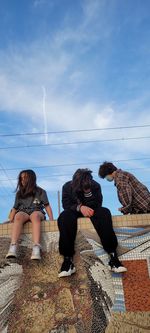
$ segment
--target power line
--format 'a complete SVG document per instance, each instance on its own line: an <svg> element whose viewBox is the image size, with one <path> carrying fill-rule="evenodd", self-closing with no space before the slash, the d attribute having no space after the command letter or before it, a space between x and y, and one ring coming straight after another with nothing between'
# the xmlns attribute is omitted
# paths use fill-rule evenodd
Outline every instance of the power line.
<svg viewBox="0 0 150 333"><path fill-rule="evenodd" d="M20 133L4 134L0 134L0 137L24 136L42 135L51 134L60 134L69 133L86 132L98 131L111 130L117 130L126 129L139 128L143 128L150 127L150 125L139 125L135 126L129 126L111 127L102 128L84 129L76 129L68 130L56 131L38 132L33 133L29 132L25 133Z"/></svg>
<svg viewBox="0 0 150 333"><path fill-rule="evenodd" d="M1 195L2 197L6 195L10 195L9 194L8 190L4 187L2 183L4 180L0 180L0 185ZM5 180L5 181L9 181L7 180L9 179ZM3 191L3 192L2 193L2 191Z"/></svg>
<svg viewBox="0 0 150 333"><path fill-rule="evenodd" d="M9 182L12 189L14 189L14 186L6 171L6 170L2 165L1 163L0 165L1 169L0 170L2 170L7 178Z"/></svg>
<svg viewBox="0 0 150 333"><path fill-rule="evenodd" d="M72 174L66 173L68 174L61 174L57 173L59 174L44 175L46 174L42 175L40 175L39 174L38 179L41 178L47 178L62 177L72 177ZM144 170L148 169L149 171L150 167L140 167L138 168L126 168L126 171L139 170ZM17 181L17 178L11 178L7 179L0 179L0 182L5 182L10 180L15 181ZM94 171L93 174L97 174L98 173Z"/></svg>
<svg viewBox="0 0 150 333"><path fill-rule="evenodd" d="M150 138L150 136L146 136L144 137L132 137L120 138L106 139L98 140L80 141L70 142L52 143L42 144L32 145L16 146L0 147L0 150L15 149L31 148L35 147L39 147L56 146L69 145L86 144L97 143L102 142L100 143L107 142L122 141L131 140L148 139Z"/></svg>
<svg viewBox="0 0 150 333"><path fill-rule="evenodd" d="M30 166L31 169L50 168L57 167L76 166L79 165L83 165L87 164L90 165L103 163L103 161L86 162L84 160L84 162L63 164L46 165L40 166ZM150 160L150 157L144 157L142 158L138 158L126 159L116 160L112 160L113 163L124 162L136 161L145 160ZM5 168L6 171L18 170L22 170L25 168L23 167L19 167L17 168ZM0 170L3 170L3 168L0 168Z"/></svg>

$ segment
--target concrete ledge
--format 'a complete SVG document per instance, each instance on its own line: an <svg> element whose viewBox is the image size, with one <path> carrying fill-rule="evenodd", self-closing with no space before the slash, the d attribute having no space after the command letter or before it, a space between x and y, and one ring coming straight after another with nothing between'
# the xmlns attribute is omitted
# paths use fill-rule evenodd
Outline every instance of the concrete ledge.
<svg viewBox="0 0 150 333"><path fill-rule="evenodd" d="M113 224L114 228L119 227L139 227L150 226L150 214L138 214L136 215L126 215L120 216L122 215L117 215L112 217L113 221ZM57 224L57 220L50 221L46 220L48 221L43 221L42 224L41 228L42 232L57 232L58 230ZM79 218L78 221L78 229L94 229L92 224L89 218ZM10 223L2 223L4 224L0 224L0 236L10 236L11 232L12 224ZM28 233L26 234L32 233L32 226L30 222L29 222L25 224L23 231L24 234Z"/></svg>

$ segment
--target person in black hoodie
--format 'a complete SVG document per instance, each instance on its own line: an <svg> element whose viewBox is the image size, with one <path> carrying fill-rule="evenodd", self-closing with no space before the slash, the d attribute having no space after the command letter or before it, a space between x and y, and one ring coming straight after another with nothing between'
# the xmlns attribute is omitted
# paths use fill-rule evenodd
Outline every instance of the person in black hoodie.
<svg viewBox="0 0 150 333"><path fill-rule="evenodd" d="M103 199L100 185L93 179L92 175L92 171L86 168L87 169L78 169L74 174L72 180L64 184L62 190L62 204L64 211L59 215L58 220L58 226L60 234L59 239L59 251L62 256L65 256L58 277L71 276L76 270L73 261L73 257L75 253L75 249L74 248L77 231L77 219L80 217L89 217L101 240L102 245L104 249L110 256L109 269L117 273L125 272L127 269L123 266L119 260L117 255L116 250L118 243L117 238L113 229L112 223L112 219L111 214L108 208L102 207L102 201Z"/></svg>

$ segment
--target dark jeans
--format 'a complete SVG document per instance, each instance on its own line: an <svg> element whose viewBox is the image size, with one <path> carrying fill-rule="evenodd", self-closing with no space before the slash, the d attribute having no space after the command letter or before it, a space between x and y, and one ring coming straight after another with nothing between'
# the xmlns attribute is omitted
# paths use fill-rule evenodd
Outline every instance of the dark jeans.
<svg viewBox="0 0 150 333"><path fill-rule="evenodd" d="M82 214L72 210L64 210L60 215L58 219L58 226L60 234L59 241L59 251L61 255L71 257L73 256L75 252L74 248L76 235L77 233L77 221L78 217L83 217ZM94 215L90 218L94 227L96 230L101 240L102 245L104 249L107 253L110 253L115 251L118 245L117 238L113 229L112 222L112 218L109 209L103 207L99 207L95 211Z"/></svg>

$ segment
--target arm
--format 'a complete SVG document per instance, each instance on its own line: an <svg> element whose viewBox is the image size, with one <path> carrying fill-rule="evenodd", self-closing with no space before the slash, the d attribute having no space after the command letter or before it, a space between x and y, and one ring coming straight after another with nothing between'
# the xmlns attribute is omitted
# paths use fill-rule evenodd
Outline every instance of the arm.
<svg viewBox="0 0 150 333"><path fill-rule="evenodd" d="M48 198L47 193L44 189L38 187L38 189L40 192L40 197L39 197L42 203L43 206L44 204L44 207L48 216L50 221L54 220L53 219L53 214L52 209L49 202Z"/></svg>
<svg viewBox="0 0 150 333"><path fill-rule="evenodd" d="M45 209L49 218L50 221L54 220L53 219L53 214L52 209L50 205L51 204L47 204L46 206L45 204Z"/></svg>
<svg viewBox="0 0 150 333"><path fill-rule="evenodd" d="M102 196L100 184L96 183L98 182L93 181L92 187L91 189L92 195L88 198L85 199L85 204L80 206L80 211L84 217L90 217L94 215L94 210L98 207L102 205L102 201L103 197Z"/></svg>
<svg viewBox="0 0 150 333"><path fill-rule="evenodd" d="M96 200L96 201L98 204L99 206L99 203L101 207L102 205L103 198L101 188L99 184L98 185L96 191L96 196L95 194Z"/></svg>
<svg viewBox="0 0 150 333"><path fill-rule="evenodd" d="M9 215L9 219L12 224L13 221L17 210L14 208L12 208Z"/></svg>
<svg viewBox="0 0 150 333"><path fill-rule="evenodd" d="M65 184L62 189L62 205L65 210L67 209L71 209L72 210L77 211L77 207L78 207L80 203L78 202L77 201L77 200L73 195L71 187L71 185L69 182Z"/></svg>
<svg viewBox="0 0 150 333"><path fill-rule="evenodd" d="M73 197L71 189L71 185L70 187L69 184L65 184L63 187L62 194L62 200L63 208L66 209L70 209L76 211L81 212L83 216L88 217L92 216L94 214L94 210L84 205L78 203Z"/></svg>
<svg viewBox="0 0 150 333"><path fill-rule="evenodd" d="M91 195L88 197L84 198L83 204L84 204L89 207L95 210L96 209L102 205L102 201L103 197L102 196L100 184L95 181L93 181L92 184L91 189L88 190L91 191Z"/></svg>
<svg viewBox="0 0 150 333"><path fill-rule="evenodd" d="M15 201L13 207L10 212L9 217L10 222L14 222L14 218L17 211L19 207L19 202L18 195L16 192Z"/></svg>
<svg viewBox="0 0 150 333"><path fill-rule="evenodd" d="M131 213L132 207L132 190L130 185L128 184L121 184L123 185L118 186L120 185L117 186L117 191L119 200L122 205L122 207L118 209L124 214L126 214Z"/></svg>

